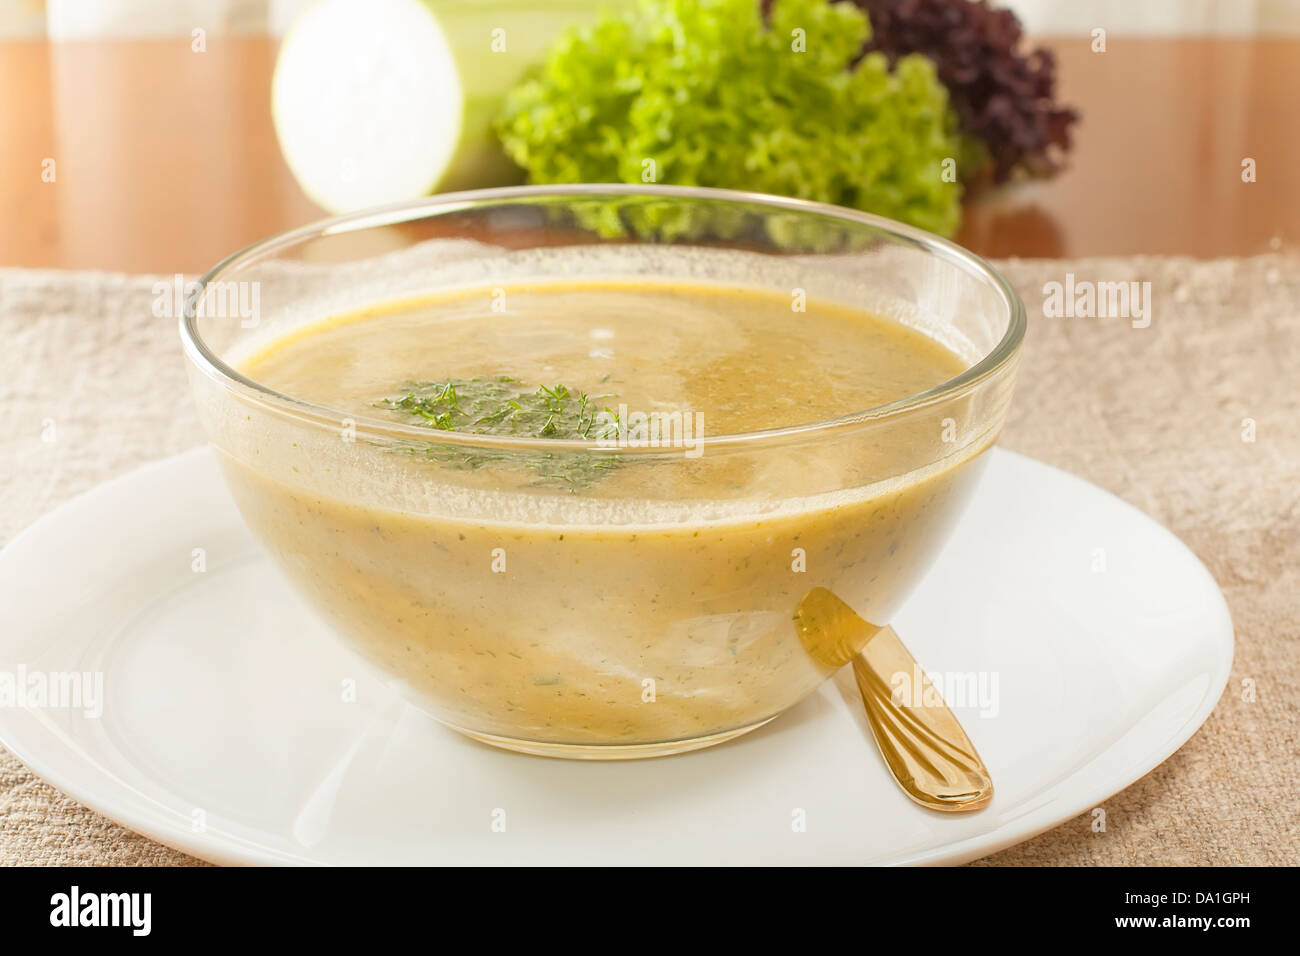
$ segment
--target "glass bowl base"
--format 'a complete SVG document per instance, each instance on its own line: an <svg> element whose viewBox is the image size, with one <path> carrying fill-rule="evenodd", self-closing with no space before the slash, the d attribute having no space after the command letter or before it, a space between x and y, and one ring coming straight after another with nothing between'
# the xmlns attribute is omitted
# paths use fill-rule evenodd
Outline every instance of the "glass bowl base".
<svg viewBox="0 0 1300 956"><path fill-rule="evenodd" d="M752 731L775 719L775 715L743 727L711 735L647 744L567 744L511 738L472 731L450 724L445 725L476 741L502 749L539 756L579 760L628 760L668 756L705 748L729 741Z"/></svg>

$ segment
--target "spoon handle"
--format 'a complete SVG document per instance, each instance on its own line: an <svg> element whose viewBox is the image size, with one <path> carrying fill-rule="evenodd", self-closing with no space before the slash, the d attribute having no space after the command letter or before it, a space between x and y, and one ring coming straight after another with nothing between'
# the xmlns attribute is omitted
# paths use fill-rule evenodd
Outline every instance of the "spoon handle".
<svg viewBox="0 0 1300 956"><path fill-rule="evenodd" d="M898 783L911 799L927 808L950 812L968 812L984 808L992 799L993 783L989 773L964 730L891 627L885 626L875 633L851 663L877 745ZM900 700L893 694L893 678L904 673L913 683L911 699Z"/></svg>

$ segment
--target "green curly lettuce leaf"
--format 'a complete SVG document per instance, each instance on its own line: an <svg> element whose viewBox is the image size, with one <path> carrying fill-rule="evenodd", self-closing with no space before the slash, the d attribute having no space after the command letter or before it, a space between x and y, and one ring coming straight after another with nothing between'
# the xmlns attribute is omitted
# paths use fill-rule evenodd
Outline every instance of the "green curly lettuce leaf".
<svg viewBox="0 0 1300 956"><path fill-rule="evenodd" d="M944 175L946 161L959 162L965 152L947 94L928 58L901 56L891 71L883 54L870 54L850 68L871 33L867 19L855 6L819 0L777 0L765 25L756 0L643 0L635 10L569 31L556 42L536 75L510 92L496 126L507 154L525 170L533 183L651 182L731 188L797 197L858 208L951 236L960 222L960 185ZM658 222L657 229L677 236L691 231L688 222Z"/></svg>

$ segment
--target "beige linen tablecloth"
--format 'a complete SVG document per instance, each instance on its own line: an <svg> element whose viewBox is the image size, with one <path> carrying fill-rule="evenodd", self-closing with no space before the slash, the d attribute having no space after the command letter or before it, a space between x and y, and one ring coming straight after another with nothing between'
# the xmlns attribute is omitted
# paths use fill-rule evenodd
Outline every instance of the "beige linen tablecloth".
<svg viewBox="0 0 1300 956"><path fill-rule="evenodd" d="M1170 528L1204 561L1226 594L1236 629L1236 658L1227 690L1207 723L1179 752L1143 779L1105 802L1107 830L1094 834L1085 815L983 862L1008 864L1300 864L1298 692L1300 665L1300 260L1270 257L1203 262L1156 258L1001 262L1028 304L1030 329L1014 410L1001 443L1082 476L1127 500ZM99 274L0 270L0 543L79 492L145 462L182 451L200 442L173 322L152 317L153 278ZM43 784L0 747L0 864L151 864L195 861L120 827ZM1068 272L1078 280L1151 282L1151 326L1135 329L1127 319L1046 318L1042 310L1045 282L1064 282ZM54 421L56 441L41 440L46 421ZM1246 418L1254 421L1254 441L1243 440ZM1246 680L1254 682L1254 700L1243 699Z"/></svg>

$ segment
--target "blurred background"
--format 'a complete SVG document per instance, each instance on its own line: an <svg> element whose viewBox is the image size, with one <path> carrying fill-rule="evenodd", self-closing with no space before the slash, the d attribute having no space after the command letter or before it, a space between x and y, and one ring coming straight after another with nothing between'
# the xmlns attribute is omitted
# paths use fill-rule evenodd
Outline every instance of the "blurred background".
<svg viewBox="0 0 1300 956"><path fill-rule="evenodd" d="M319 218L326 213L304 193L283 157L270 114L271 79L281 38L309 0L0 0L0 265L161 273L198 272L259 237ZM1094 255L1183 254L1200 257L1239 256L1293 248L1300 234L1300 128L1300 0L1011 0L1006 4L1024 24L1028 46L1044 46L1056 57L1056 99L1079 112L1064 170L1052 177L969 191L957 240L985 256L1057 257ZM1242 162L1254 159L1255 182L1242 181ZM1106 52L1094 50L1096 29L1106 30Z"/></svg>

